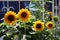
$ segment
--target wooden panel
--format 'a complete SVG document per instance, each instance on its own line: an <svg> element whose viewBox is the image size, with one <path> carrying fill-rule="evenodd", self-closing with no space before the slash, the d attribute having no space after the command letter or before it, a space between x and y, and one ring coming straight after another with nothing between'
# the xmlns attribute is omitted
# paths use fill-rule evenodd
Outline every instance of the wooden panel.
<svg viewBox="0 0 60 40"><path fill-rule="evenodd" d="M32 1L30 0L0 0L1 1Z"/></svg>

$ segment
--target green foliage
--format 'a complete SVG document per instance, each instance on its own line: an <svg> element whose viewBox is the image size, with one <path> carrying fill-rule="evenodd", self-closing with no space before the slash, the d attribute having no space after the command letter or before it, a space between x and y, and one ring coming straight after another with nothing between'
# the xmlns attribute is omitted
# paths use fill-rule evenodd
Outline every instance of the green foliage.
<svg viewBox="0 0 60 40"><path fill-rule="evenodd" d="M42 0L40 1L32 0L31 3L31 4L35 4L36 5L30 8L35 8L35 11L32 11L29 9L30 10L32 15L31 16L30 20L26 22L24 22L24 23L18 20L17 21L16 25L12 26L10 26L4 23L4 22L0 24L0 37L4 36L2 37L5 37L2 39L7 40L16 40L14 39L20 40L24 40L22 39L26 40L24 39L29 40L60 40L60 27L58 23L57 22L59 21L55 22L54 23L54 28L50 30L51 29L46 28L46 25L44 30L40 32L36 32L33 30L32 30L34 22L38 20L40 20L44 22L45 25L46 23L46 22L50 21L54 22L51 20L50 19L49 15L48 15L46 10L44 9L46 8L43 8L44 5ZM56 21L58 19L53 19ZM45 0L45 2L47 1L49 0ZM44 20L43 18L44 16ZM39 10L36 10L37 9ZM43 16L43 14L44 14L44 15Z"/></svg>

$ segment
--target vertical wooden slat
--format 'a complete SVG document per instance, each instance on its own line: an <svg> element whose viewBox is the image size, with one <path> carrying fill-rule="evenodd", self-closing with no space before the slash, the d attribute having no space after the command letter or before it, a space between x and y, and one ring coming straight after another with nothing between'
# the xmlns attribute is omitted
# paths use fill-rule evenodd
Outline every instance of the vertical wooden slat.
<svg viewBox="0 0 60 40"><path fill-rule="evenodd" d="M52 0L52 10L53 14L52 14L54 17L54 0Z"/></svg>
<svg viewBox="0 0 60 40"><path fill-rule="evenodd" d="M9 11L9 1L7 1L7 11Z"/></svg>
<svg viewBox="0 0 60 40"><path fill-rule="evenodd" d="M20 9L20 0L19 2L19 11Z"/></svg>
<svg viewBox="0 0 60 40"><path fill-rule="evenodd" d="M42 0L43 4L43 6L42 6L44 10L44 7L44 0ZM44 11L43 12L43 21L45 21L44 18Z"/></svg>
<svg viewBox="0 0 60 40"><path fill-rule="evenodd" d="M56 7L55 11L56 9L56 16L57 14L57 9L58 11L57 6L58 8L57 4L57 0L56 0L55 4L56 3L55 9Z"/></svg>

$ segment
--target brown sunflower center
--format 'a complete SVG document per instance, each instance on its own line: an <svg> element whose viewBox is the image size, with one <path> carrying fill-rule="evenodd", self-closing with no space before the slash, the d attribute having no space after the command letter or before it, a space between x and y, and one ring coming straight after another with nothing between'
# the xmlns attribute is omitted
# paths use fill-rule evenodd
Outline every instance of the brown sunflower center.
<svg viewBox="0 0 60 40"><path fill-rule="evenodd" d="M13 21L14 20L14 16L13 15L9 15L8 18L9 21Z"/></svg>
<svg viewBox="0 0 60 40"><path fill-rule="evenodd" d="M51 27L54 25L50 24L47 26L51 28Z"/></svg>
<svg viewBox="0 0 60 40"><path fill-rule="evenodd" d="M21 16L24 18L27 16L26 12L22 12Z"/></svg>
<svg viewBox="0 0 60 40"><path fill-rule="evenodd" d="M41 28L42 25L41 24L37 24L36 27L36 28L40 29L38 28Z"/></svg>

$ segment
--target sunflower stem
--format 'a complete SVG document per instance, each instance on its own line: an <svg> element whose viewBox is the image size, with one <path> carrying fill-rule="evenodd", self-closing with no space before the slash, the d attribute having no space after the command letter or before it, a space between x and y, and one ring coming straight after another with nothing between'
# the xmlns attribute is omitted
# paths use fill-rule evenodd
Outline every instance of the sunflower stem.
<svg viewBox="0 0 60 40"><path fill-rule="evenodd" d="M57 34L57 22L55 22L55 39L57 40L57 36L56 38Z"/></svg>
<svg viewBox="0 0 60 40"><path fill-rule="evenodd" d="M26 29L25 22L23 22L24 31L23 38L22 40L26 39Z"/></svg>

